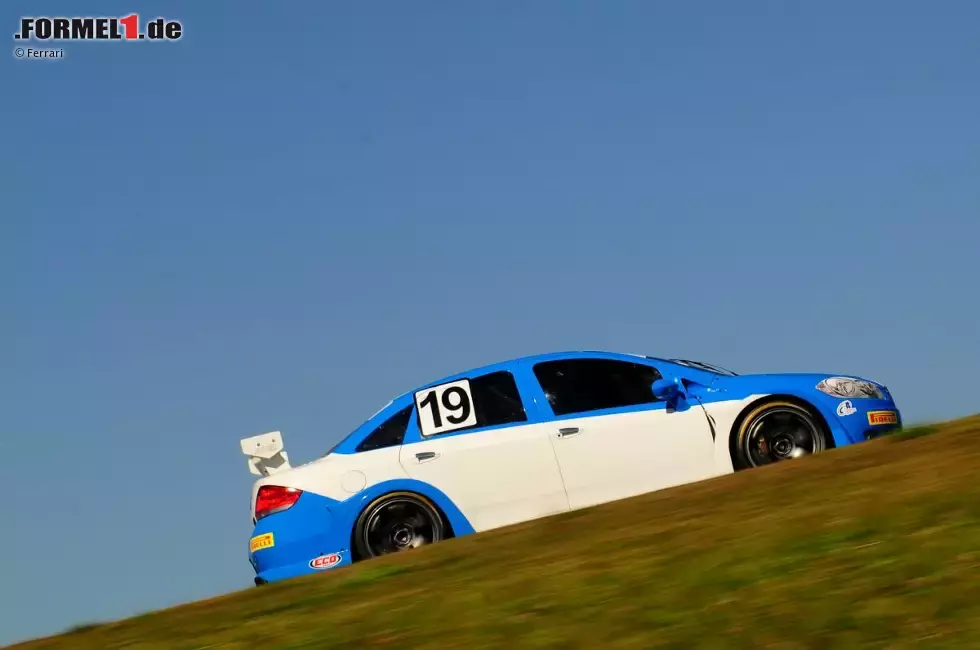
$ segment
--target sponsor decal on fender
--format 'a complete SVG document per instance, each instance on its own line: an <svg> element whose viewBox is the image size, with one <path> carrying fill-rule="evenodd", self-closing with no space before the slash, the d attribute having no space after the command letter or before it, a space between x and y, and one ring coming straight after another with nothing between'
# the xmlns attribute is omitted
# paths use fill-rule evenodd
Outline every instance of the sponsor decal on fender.
<svg viewBox="0 0 980 650"><path fill-rule="evenodd" d="M331 554L322 555L311 560L309 563L310 568L317 570L322 570L331 568L337 565L341 562L342 558L339 553L329 553Z"/></svg>
<svg viewBox="0 0 980 650"><path fill-rule="evenodd" d="M837 410L837 415L843 417L851 415L855 413L857 409L855 408L850 400L844 400L838 405Z"/></svg>
<svg viewBox="0 0 980 650"><path fill-rule="evenodd" d="M869 411L867 415L869 424L873 425L894 424L898 424L898 414L894 411Z"/></svg>
<svg viewBox="0 0 980 650"><path fill-rule="evenodd" d="M274 535L270 532L251 538L249 544L249 550L252 554L258 550L274 547Z"/></svg>

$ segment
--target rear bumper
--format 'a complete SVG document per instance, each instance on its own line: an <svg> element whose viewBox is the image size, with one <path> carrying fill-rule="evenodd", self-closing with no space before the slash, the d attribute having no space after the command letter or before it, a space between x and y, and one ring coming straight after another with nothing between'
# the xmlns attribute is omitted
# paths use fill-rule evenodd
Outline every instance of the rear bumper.
<svg viewBox="0 0 980 650"><path fill-rule="evenodd" d="M324 570L312 568L311 563L313 559L319 557L333 555L328 553L315 555L308 561L279 566L265 570L257 570L254 580L256 585L264 584L314 573L322 572ZM351 564L351 559L349 550L345 550L340 554L340 562L329 567L331 569Z"/></svg>
<svg viewBox="0 0 980 650"><path fill-rule="evenodd" d="M305 491L291 508L259 520L254 527L251 540L271 534L271 546L268 542L261 548L249 551L249 561L256 573L256 584L276 581L345 566L351 563L350 540L341 533L342 527L335 525L337 503L331 499ZM325 556L330 556L332 561L316 563L327 568L313 568L312 561ZM334 556L339 556L338 562Z"/></svg>

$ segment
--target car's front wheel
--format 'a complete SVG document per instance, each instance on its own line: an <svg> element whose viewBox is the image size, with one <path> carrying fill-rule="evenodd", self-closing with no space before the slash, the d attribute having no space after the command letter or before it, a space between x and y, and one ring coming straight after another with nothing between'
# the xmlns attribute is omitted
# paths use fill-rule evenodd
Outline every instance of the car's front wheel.
<svg viewBox="0 0 980 650"><path fill-rule="evenodd" d="M355 526L354 545L359 557L364 559L407 550L441 541L446 533L442 519L433 504L423 497L410 493L393 493L379 498L370 504L361 514Z"/></svg>
<svg viewBox="0 0 980 650"><path fill-rule="evenodd" d="M771 401L756 407L743 418L734 439L736 469L751 468L822 452L828 447L827 436L819 419L808 409L789 401Z"/></svg>

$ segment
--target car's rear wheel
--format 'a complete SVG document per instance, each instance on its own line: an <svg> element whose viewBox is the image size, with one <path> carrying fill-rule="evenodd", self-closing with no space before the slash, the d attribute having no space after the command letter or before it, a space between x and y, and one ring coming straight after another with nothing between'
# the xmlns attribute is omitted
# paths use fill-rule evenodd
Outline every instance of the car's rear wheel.
<svg viewBox="0 0 980 650"><path fill-rule="evenodd" d="M808 409L790 401L772 401L756 407L743 418L735 436L735 460L738 469L751 468L822 452L828 448L827 437L821 421Z"/></svg>
<svg viewBox="0 0 980 650"><path fill-rule="evenodd" d="M445 534L445 527L441 517L433 504L423 497L410 493L393 493L380 498L370 504L361 514L355 526L355 548L360 558L369 558L412 549L441 541Z"/></svg>

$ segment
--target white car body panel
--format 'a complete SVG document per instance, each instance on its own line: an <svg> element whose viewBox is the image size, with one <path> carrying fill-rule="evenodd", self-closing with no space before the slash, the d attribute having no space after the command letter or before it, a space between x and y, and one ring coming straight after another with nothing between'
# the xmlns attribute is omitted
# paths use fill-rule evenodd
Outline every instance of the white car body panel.
<svg viewBox="0 0 980 650"><path fill-rule="evenodd" d="M732 429L739 414L750 404L769 396L768 394L754 394L739 400L730 400L705 404L704 411L713 419L716 432L716 437L713 455L714 464L718 471L718 475L735 473L729 445L729 440Z"/></svg>
<svg viewBox="0 0 980 650"><path fill-rule="evenodd" d="M401 446L401 462L404 469L412 478L432 485L446 494L469 521L477 532L566 511L569 506L558 465L549 440L555 423L541 424L522 424L479 432L434 437ZM415 454L437 454L434 458L420 461Z"/></svg>
<svg viewBox="0 0 980 650"><path fill-rule="evenodd" d="M332 454L304 465L256 481L252 493L252 510L254 511L255 496L260 486L268 484L295 488L337 500L345 500L363 489L387 480L409 477L399 462L399 447L389 447L355 454Z"/></svg>
<svg viewBox="0 0 980 650"><path fill-rule="evenodd" d="M717 475L713 455L714 445L708 420L700 407L696 404L684 411L668 413L665 409L643 410L562 420L550 424L554 433L551 438L571 508L576 509L624 498ZM560 436L559 430L578 430L570 435Z"/></svg>

